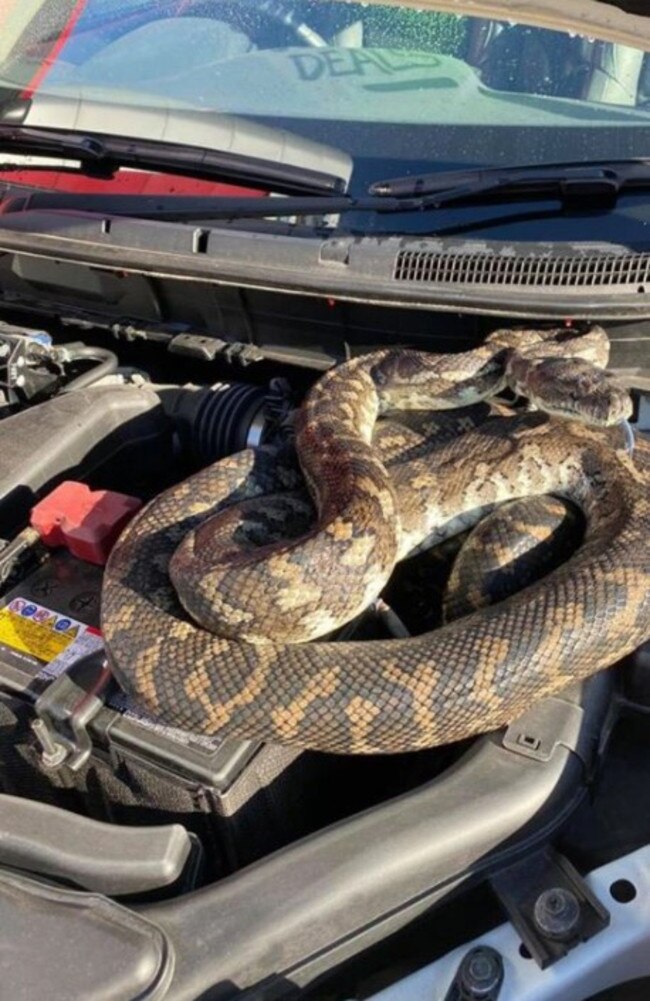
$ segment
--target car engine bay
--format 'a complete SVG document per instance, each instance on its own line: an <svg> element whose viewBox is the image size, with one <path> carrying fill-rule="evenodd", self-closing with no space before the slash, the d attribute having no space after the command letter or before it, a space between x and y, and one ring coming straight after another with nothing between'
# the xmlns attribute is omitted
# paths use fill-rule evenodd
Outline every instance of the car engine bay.
<svg viewBox="0 0 650 1001"><path fill-rule="evenodd" d="M64 997L288 997L293 990L307 997L402 999L427 995L438 999L533 997L533 992L501 993L502 978L482 955L484 985L452 980L470 943L511 919L538 974L567 954L607 940L611 914L585 877L650 844L649 766L650 650L644 646L615 666L534 704L505 730L435 748L396 754L334 754L242 738L194 733L161 723L120 690L105 660L100 614L105 562L121 531L140 508L203 467L251 447L293 440L293 414L317 379L334 365L388 345L452 354L481 345L494 329L522 327L515 315L481 316L339 301L154 278L15 254L0 261L0 700L1 898L27 888L71 904L81 890L162 931L172 946L149 939L146 972L137 953L125 960L114 941L102 954L107 970L132 963L141 981L112 995L81 981ZM441 625L447 583L465 534L399 563L382 598L332 638L359 641L417 635ZM632 394L636 435L650 431L650 322L606 323L612 349L610 368ZM581 899L583 926L574 937L526 925L527 902L513 891L531 880L535 893L560 885ZM54 930L41 910L51 955L76 928ZM563 994L535 993L534 997L584 997L579 979ZM638 962L633 975L650 975Z"/></svg>

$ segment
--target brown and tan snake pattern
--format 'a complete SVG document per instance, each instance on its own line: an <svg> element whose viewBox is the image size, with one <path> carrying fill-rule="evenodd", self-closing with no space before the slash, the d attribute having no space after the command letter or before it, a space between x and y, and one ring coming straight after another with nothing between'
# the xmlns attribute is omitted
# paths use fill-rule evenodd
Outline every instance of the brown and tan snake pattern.
<svg viewBox="0 0 650 1001"><path fill-rule="evenodd" d="M102 623L111 665L125 689L162 720L193 731L241 735L334 752L397 752L446 743L505 725L536 700L613 663L650 637L650 512L646 447L635 461L614 445L618 432L588 426L613 424L630 415L628 395L602 373L609 347L598 327L581 337L567 332L498 334L476 351L446 357L393 349L356 359L328 373L314 387L297 416L296 449L318 516L301 491L304 480L290 456L270 447L231 456L157 497L129 526L111 555L104 582ZM584 543L566 564L520 593L433 632L403 640L359 642L303 642L324 635L362 611L381 591L398 559L468 527L505 500L551 493L572 501L586 516ZM446 444L403 421L376 421L391 410L460 408L493 396L507 385L549 412L493 418Z"/></svg>

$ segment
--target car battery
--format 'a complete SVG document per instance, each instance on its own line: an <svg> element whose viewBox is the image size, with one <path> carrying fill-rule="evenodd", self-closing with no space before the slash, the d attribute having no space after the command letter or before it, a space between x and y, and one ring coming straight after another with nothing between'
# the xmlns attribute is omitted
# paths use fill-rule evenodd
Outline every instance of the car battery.
<svg viewBox="0 0 650 1001"><path fill-rule="evenodd" d="M46 552L43 562L9 587L0 600L0 698L4 702L0 720L0 786L5 792L34 797L34 788L48 801L78 809L95 818L123 823L161 823L179 820L202 840L211 878L233 871L307 832L307 786L313 789L314 756L284 747L190 733L161 724L141 710L118 689L105 665L99 621L102 567L73 557L65 548ZM16 768L7 765L8 743Z"/></svg>

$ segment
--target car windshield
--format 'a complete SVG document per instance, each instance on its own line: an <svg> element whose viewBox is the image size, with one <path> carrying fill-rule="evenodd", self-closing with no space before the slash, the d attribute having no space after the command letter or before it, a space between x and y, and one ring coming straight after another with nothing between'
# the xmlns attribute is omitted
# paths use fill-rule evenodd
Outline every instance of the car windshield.
<svg viewBox="0 0 650 1001"><path fill-rule="evenodd" d="M346 152L354 165L352 187L361 190L378 177L468 166L650 156L650 61L644 51L612 42L500 20L405 7L398 3L354 3L323 0L6 0L0 4L0 82L4 109L14 108L17 98L35 102L46 96L104 104L113 109L111 132L138 135L138 116L149 108L231 115L287 131Z"/></svg>

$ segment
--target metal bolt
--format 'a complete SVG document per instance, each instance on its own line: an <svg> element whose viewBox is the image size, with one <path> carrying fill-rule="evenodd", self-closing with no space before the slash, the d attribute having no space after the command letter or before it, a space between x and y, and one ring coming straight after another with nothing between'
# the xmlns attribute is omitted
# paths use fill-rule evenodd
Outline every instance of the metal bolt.
<svg viewBox="0 0 650 1001"><path fill-rule="evenodd" d="M477 999L488 998L500 985L503 974L503 965L500 955L493 949L486 947L477 947L471 951L464 957L459 970L458 979L463 990L468 998Z"/></svg>
<svg viewBox="0 0 650 1001"><path fill-rule="evenodd" d="M62 744L54 740L44 721L40 719L35 719L31 725L33 730L41 746L42 751L41 758L43 765L47 768L56 768L61 766L67 758L69 753L68 749Z"/></svg>
<svg viewBox="0 0 650 1001"><path fill-rule="evenodd" d="M574 937L578 930L581 916L579 899L570 889L559 887L542 892L534 905L534 921L539 931L548 938L562 941Z"/></svg>

